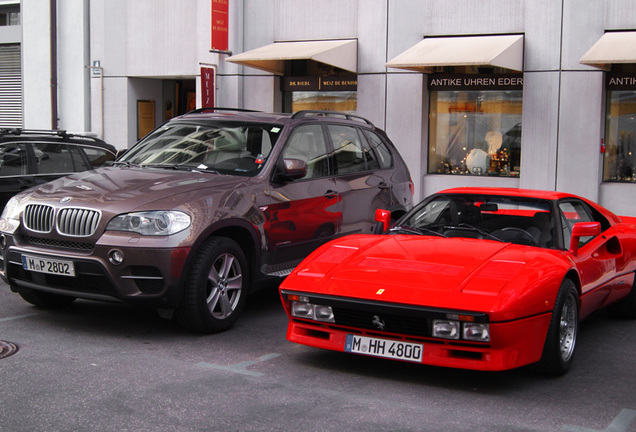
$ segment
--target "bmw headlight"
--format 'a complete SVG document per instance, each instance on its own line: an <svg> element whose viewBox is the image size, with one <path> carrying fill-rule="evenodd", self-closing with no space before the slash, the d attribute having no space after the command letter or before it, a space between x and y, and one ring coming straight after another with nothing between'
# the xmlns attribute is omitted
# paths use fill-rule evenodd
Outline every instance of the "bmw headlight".
<svg viewBox="0 0 636 432"><path fill-rule="evenodd" d="M117 216L110 221L106 228L107 231L125 231L134 232L142 235L153 236L172 235L187 229L191 223L191 219L189 215L183 212L177 211L148 211L144 212L137 212L125 214Z"/></svg>
<svg viewBox="0 0 636 432"><path fill-rule="evenodd" d="M14 196L6 204L2 213L0 219L6 219L19 220L19 201Z"/></svg>

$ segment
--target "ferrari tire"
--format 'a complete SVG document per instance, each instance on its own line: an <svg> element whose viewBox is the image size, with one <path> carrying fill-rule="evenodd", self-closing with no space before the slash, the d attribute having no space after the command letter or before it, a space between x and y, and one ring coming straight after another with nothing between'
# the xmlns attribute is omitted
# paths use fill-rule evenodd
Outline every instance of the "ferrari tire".
<svg viewBox="0 0 636 432"><path fill-rule="evenodd" d="M541 358L538 364L539 371L549 375L557 376L565 374L571 367L573 360L579 326L579 299L578 292L573 282L569 279L565 279L562 283L557 296L545 342Z"/></svg>
<svg viewBox="0 0 636 432"><path fill-rule="evenodd" d="M51 293L38 291L25 288L20 288L18 292L22 299L38 307L49 309L55 309L67 306L76 300L76 297L55 294Z"/></svg>
<svg viewBox="0 0 636 432"><path fill-rule="evenodd" d="M616 303L609 306L608 309L612 315L619 318L628 319L636 319L636 278L630 292L627 296L620 300Z"/></svg>
<svg viewBox="0 0 636 432"><path fill-rule="evenodd" d="M233 240L222 237L211 237L202 245L195 258L185 284L184 295L181 305L176 309L176 317L179 323L189 329L205 333L213 333L227 330L234 324L245 305L249 284L249 276L247 262L245 255L239 245Z"/></svg>

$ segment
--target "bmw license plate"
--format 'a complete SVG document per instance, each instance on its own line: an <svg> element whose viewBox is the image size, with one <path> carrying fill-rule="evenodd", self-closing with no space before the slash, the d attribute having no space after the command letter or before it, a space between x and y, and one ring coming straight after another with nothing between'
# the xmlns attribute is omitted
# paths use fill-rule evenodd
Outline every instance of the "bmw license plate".
<svg viewBox="0 0 636 432"><path fill-rule="evenodd" d="M348 334L346 337L345 347L344 351L347 352L392 359L404 360L414 362L422 362L423 348L422 344L413 343L377 338Z"/></svg>
<svg viewBox="0 0 636 432"><path fill-rule="evenodd" d="M70 261L37 257L26 255L22 255L22 265L25 270L42 273L66 276L75 277L74 263Z"/></svg>

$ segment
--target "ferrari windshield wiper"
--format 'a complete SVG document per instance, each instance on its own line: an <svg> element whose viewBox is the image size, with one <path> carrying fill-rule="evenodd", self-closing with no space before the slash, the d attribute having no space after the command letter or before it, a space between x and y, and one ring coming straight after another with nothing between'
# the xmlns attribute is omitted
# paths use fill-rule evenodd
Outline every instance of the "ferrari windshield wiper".
<svg viewBox="0 0 636 432"><path fill-rule="evenodd" d="M494 240L501 242L503 242L504 241L484 230L469 224L465 223L459 223L458 225L451 227L446 227L449 228L458 228L471 230L477 232L482 235Z"/></svg>
<svg viewBox="0 0 636 432"><path fill-rule="evenodd" d="M421 227L416 228L409 226L395 226L389 229L389 233L398 232L405 232L409 234L419 235L423 235L430 234L442 237L447 237L443 234L427 228Z"/></svg>

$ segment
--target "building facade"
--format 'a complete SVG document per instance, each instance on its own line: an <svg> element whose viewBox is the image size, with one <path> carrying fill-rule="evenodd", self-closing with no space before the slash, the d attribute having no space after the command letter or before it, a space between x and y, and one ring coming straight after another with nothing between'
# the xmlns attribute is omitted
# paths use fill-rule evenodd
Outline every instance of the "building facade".
<svg viewBox="0 0 636 432"><path fill-rule="evenodd" d="M204 104L270 111L322 109L352 112L385 129L407 161L416 187L416 200L446 187L467 186L515 187L566 191L590 198L621 214L636 216L636 116L636 3L632 0L481 0L158 0L0 0L0 63L19 50L21 106L0 107L0 123L11 116L25 128L56 128L92 133L121 148L132 146L143 134L172 117ZM212 7L216 3L227 3L227 52L211 51ZM18 6L18 24L2 26L2 11L6 11L8 21ZM16 85L0 78L0 86L8 86L15 96Z"/></svg>

